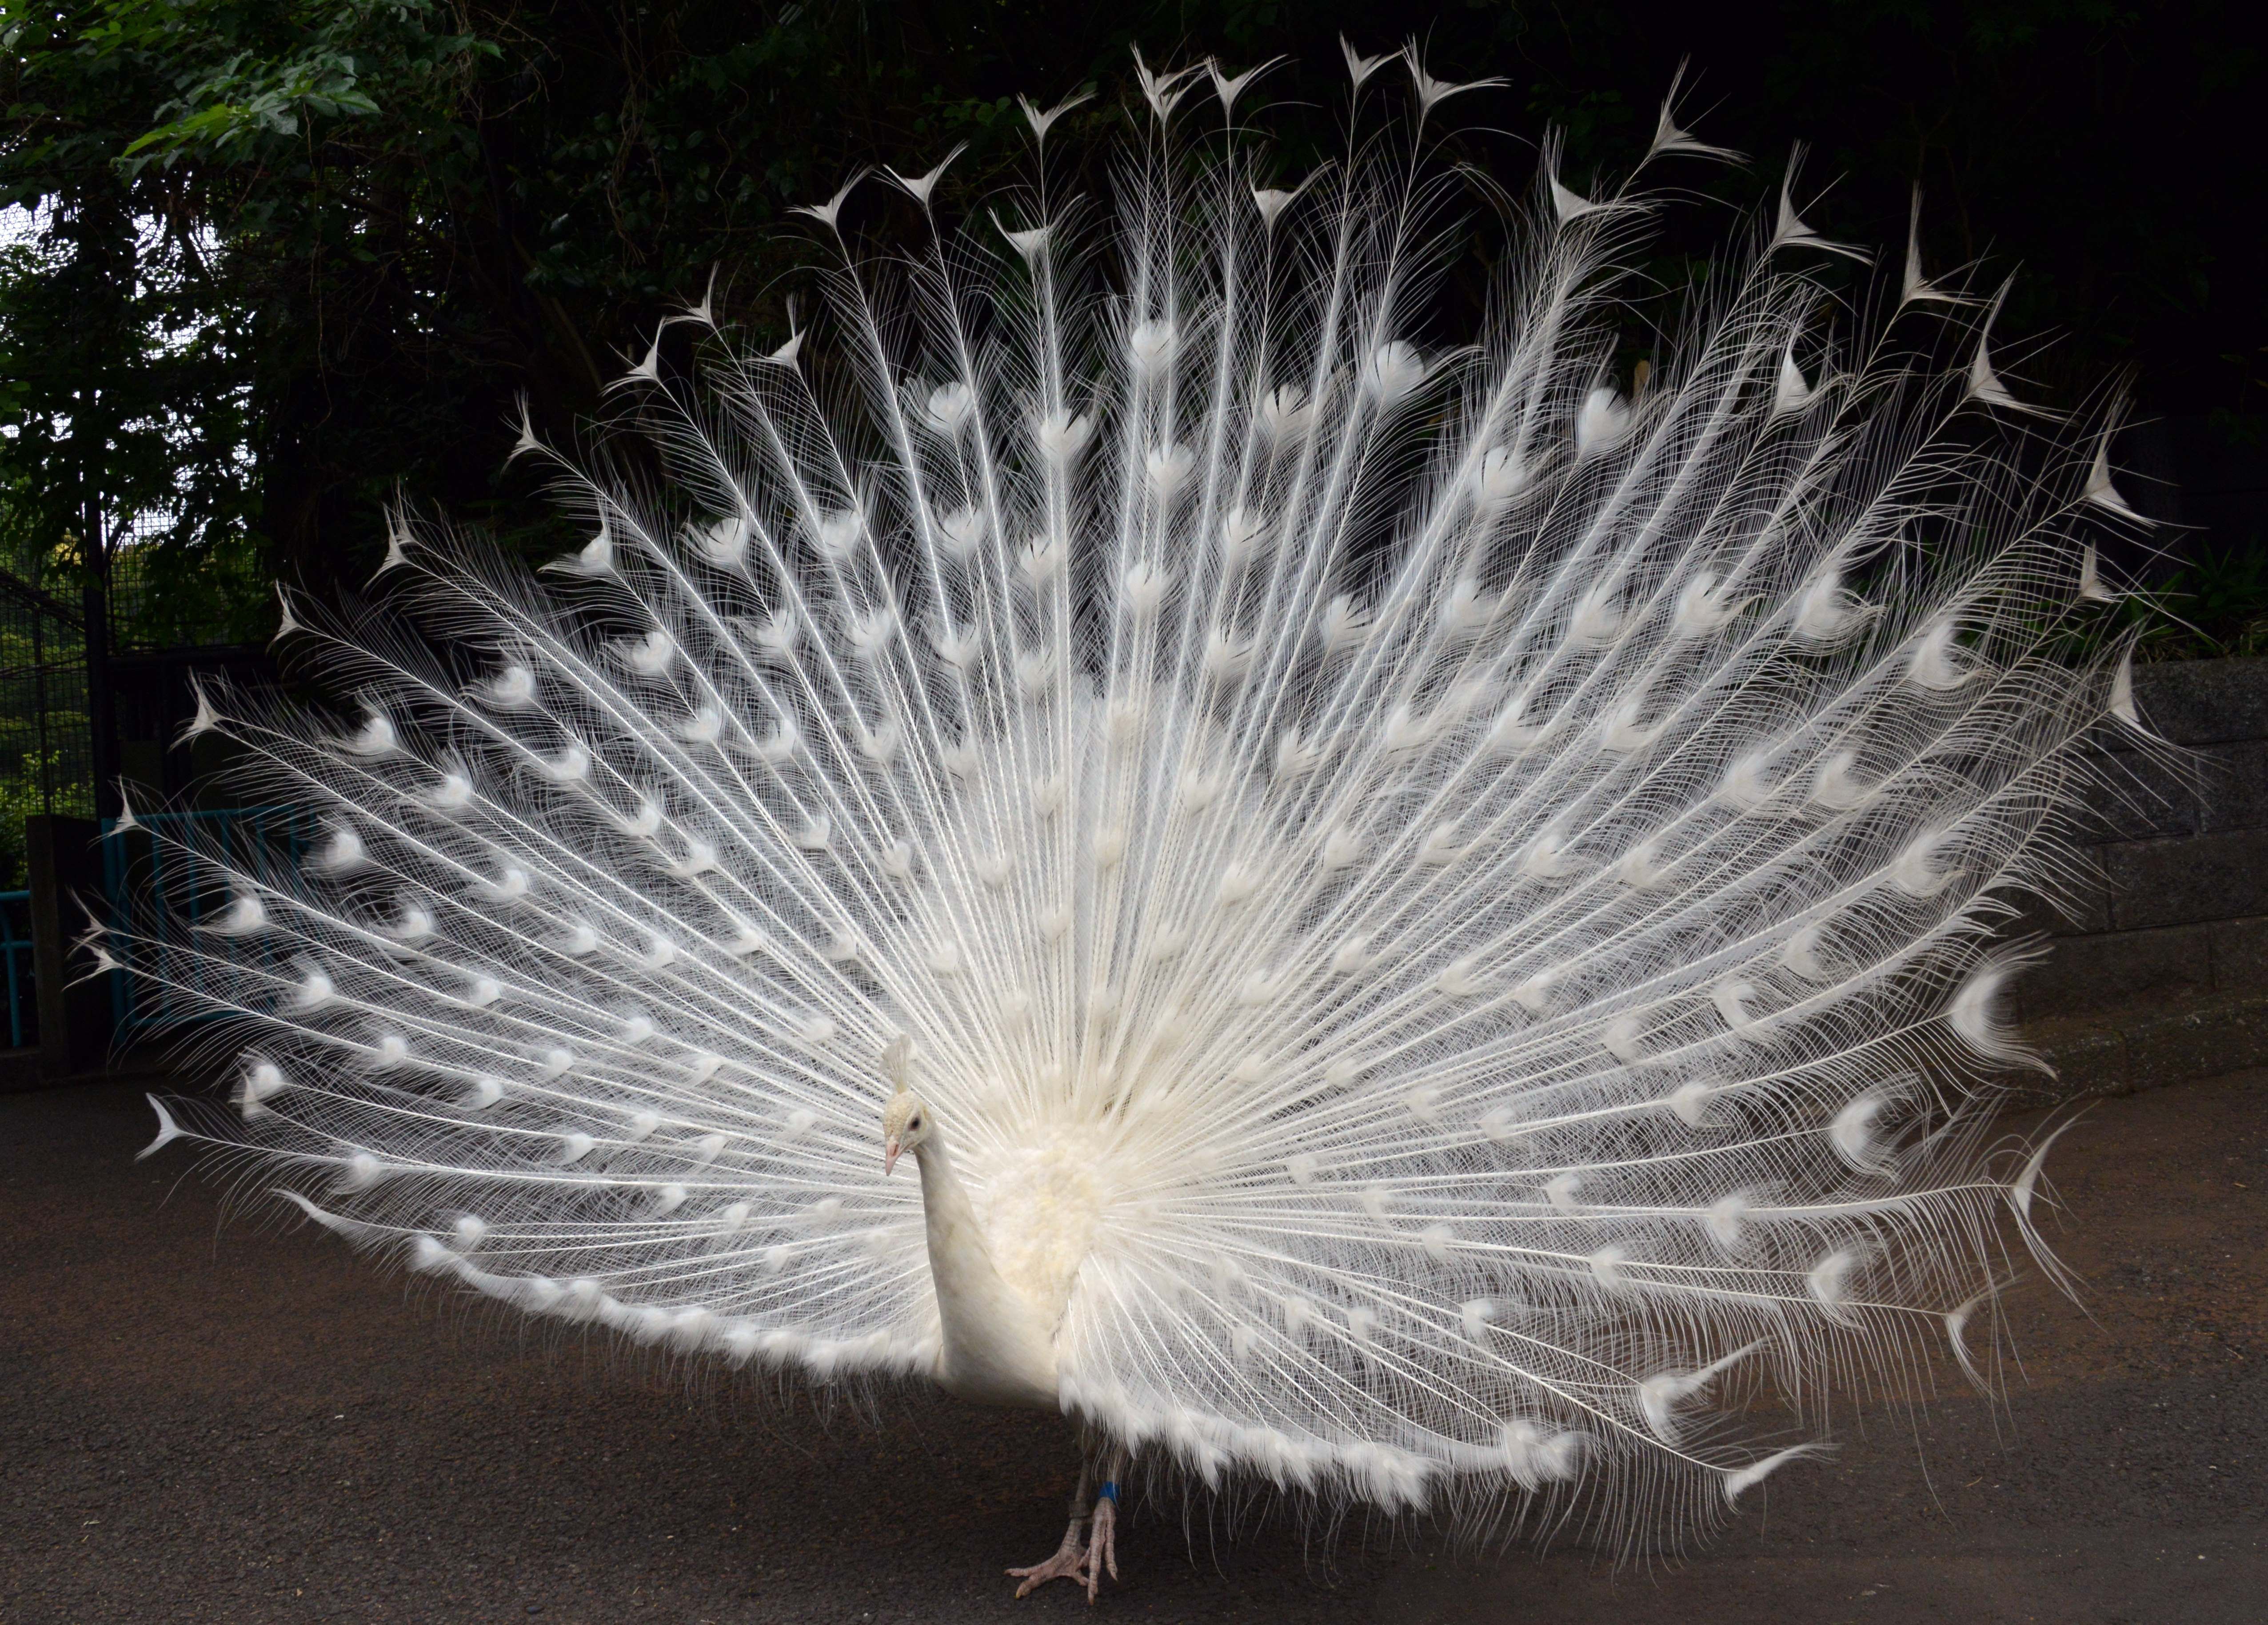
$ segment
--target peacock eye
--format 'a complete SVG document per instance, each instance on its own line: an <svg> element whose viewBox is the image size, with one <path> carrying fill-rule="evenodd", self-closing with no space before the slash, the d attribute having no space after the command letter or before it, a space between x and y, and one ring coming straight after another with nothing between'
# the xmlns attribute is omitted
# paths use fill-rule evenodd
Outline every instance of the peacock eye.
<svg viewBox="0 0 2268 1625"><path fill-rule="evenodd" d="M909 1128L917 1130L922 1127L923 1120L919 1115L916 1115L909 1120Z"/></svg>

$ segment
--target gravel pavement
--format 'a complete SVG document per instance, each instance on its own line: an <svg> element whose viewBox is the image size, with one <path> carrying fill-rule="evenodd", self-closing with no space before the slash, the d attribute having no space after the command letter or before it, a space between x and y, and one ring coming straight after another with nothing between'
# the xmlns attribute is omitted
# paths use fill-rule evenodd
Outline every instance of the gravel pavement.
<svg viewBox="0 0 2268 1625"><path fill-rule="evenodd" d="M699 1385L595 1343L560 1339L381 1274L312 1227L232 1218L178 1149L135 1164L151 1123L138 1092L108 1085L0 1097L0 1228L11 1253L0 1277L0 1624L307 1621L1036 1621L1091 1616L1064 1584L1016 1604L1000 1570L1052 1551L1075 1462L1060 1423L900 1395L870 1419L716 1376ZM1283 1521L1185 1525L1179 1508L1140 1508L1121 1533L1124 1584L1106 1592L1099 1619L1803 1625L1815 1621L2257 1622L2268 1610L2268 1072L2103 1102L2063 1140L2049 1166L2069 1210L2060 1245L2088 1282L2085 1313L2031 1281L2011 1301L2024 1368L2001 1410L1953 1385L1924 1412L1860 1407L1831 1460L1786 1468L1725 1532L1681 1562L1636 1567L1577 1547L1460 1560L1424 1528L1308 1540Z"/></svg>

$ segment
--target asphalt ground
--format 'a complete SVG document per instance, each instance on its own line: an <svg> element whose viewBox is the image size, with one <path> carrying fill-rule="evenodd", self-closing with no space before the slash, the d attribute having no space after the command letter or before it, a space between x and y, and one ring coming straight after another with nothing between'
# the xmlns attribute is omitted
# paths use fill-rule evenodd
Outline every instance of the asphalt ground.
<svg viewBox="0 0 2268 1625"><path fill-rule="evenodd" d="M2088 1283L2083 1310L2031 1280L2009 1300L2022 1370L2001 1407L1948 1383L1925 1409L1861 1406L1830 1461L1785 1468L1724 1532L1680 1561L1633 1566L1572 1545L1471 1558L1423 1526L1307 1534L1280 1518L1225 1520L1141 1505L1122 1529L1123 1577L1095 1615L1065 1583L1017 1603L1001 1570L1053 1550L1076 1461L1061 1423L902 1394L865 1416L733 1377L696 1383L598 1341L566 1341L382 1274L315 1229L232 1218L179 1149L136 1164L151 1122L137 1092L113 1085L0 1097L0 1621L675 1621L1128 1620L1802 1625L1814 1621L2261 1621L2268 1611L2268 1072L2104 1101L2061 1141L2049 1166L2064 1206L2058 1244Z"/></svg>

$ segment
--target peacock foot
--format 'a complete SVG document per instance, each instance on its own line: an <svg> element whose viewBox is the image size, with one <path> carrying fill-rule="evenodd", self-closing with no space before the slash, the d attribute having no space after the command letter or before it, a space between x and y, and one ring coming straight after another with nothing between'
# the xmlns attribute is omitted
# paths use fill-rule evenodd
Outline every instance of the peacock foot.
<svg viewBox="0 0 2268 1625"><path fill-rule="evenodd" d="M1022 1581L1015 1595L1020 1599L1054 1578L1068 1577L1085 1585L1090 1605L1096 1600L1101 1575L1107 1570L1114 1582L1119 1577L1116 1559L1116 1481L1107 1481L1089 1512L1079 1510L1077 1502L1063 1541L1056 1554L1043 1562L1027 1567L1008 1569L1007 1574Z"/></svg>
<svg viewBox="0 0 2268 1625"><path fill-rule="evenodd" d="M1092 1516L1091 1536L1086 1552L1086 1580L1090 1605L1095 1600L1101 1574L1106 1568L1114 1583L1119 1578L1116 1558L1115 1533L1116 1499L1116 1485L1108 1485L1095 1503Z"/></svg>
<svg viewBox="0 0 2268 1625"><path fill-rule="evenodd" d="M1022 1580L1015 1594L1020 1599L1041 1585L1058 1577L1070 1577L1077 1581L1087 1581L1086 1563L1088 1548L1081 1535L1087 1518L1075 1515L1071 1520L1060 1547L1052 1556L1039 1564L1006 1570L1008 1576Z"/></svg>

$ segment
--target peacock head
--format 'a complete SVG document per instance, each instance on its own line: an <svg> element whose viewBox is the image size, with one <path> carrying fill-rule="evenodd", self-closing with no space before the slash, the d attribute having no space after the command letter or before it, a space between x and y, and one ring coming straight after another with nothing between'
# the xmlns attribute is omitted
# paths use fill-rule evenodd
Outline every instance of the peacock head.
<svg viewBox="0 0 2268 1625"><path fill-rule="evenodd" d="M920 1097L902 1089L889 1100L883 1115L884 1160L886 1178L891 1171L902 1153L917 1149L932 1134L932 1115Z"/></svg>

